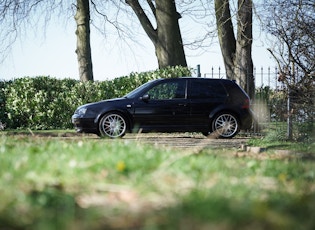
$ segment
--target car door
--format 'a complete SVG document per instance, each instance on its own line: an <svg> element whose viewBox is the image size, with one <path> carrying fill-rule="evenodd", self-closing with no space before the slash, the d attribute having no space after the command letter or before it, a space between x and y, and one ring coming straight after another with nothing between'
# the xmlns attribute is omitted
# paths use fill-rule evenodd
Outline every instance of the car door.
<svg viewBox="0 0 315 230"><path fill-rule="evenodd" d="M188 90L188 97L190 101L190 111L191 115L189 123L193 126L199 129L204 129L209 127L209 114L217 107L225 103L226 97L227 99L227 94L223 86L218 79L191 79Z"/></svg>
<svg viewBox="0 0 315 230"><path fill-rule="evenodd" d="M143 94L142 98L138 100L134 103L134 120L135 126L143 129L147 129L159 131L172 131L181 130L185 124L186 120L189 115L189 109L187 105L187 79L166 79L159 82L145 92Z"/></svg>

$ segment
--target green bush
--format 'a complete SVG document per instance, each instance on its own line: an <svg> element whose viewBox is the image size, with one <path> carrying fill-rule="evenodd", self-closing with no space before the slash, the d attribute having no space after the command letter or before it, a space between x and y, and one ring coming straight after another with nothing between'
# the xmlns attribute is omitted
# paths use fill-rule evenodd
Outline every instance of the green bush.
<svg viewBox="0 0 315 230"><path fill-rule="evenodd" d="M70 120L73 113L77 107L83 104L111 98L120 97L126 94L132 90L148 81L159 78L165 78L187 76L191 74L189 68L177 67L169 67L165 69L141 73L132 73L128 76L121 77L111 80L91 82L82 82L71 79L66 79L60 80L52 77L42 76L32 78L30 77L19 78L11 82L0 82L1 91L0 92L0 125L6 124L6 128L12 129L23 128L28 128L36 130L47 129L64 129L73 127Z"/></svg>
<svg viewBox="0 0 315 230"><path fill-rule="evenodd" d="M73 96L71 90L74 85L77 84L75 80L65 79L67 80L59 80L54 78L41 76L34 78L27 77L14 80L5 90L6 100L6 113L8 121L7 128L21 128L44 129L56 128L59 127L66 128L65 122L73 111L72 106L73 108L72 100Z"/></svg>
<svg viewBox="0 0 315 230"><path fill-rule="evenodd" d="M303 88L304 93L300 92L298 95L293 93L290 97L291 104L291 108L289 113L291 118L292 127L288 127L287 118L288 120L288 94L289 90L285 88L279 89L273 89L267 86L256 89L256 92L254 102L256 110L256 118L260 121L270 121L272 125L265 137L270 140L284 140L289 138L287 130L290 128L292 133L292 139L301 142L312 142L314 139L314 132L313 117L314 111L313 100L315 91L312 89Z"/></svg>
<svg viewBox="0 0 315 230"><path fill-rule="evenodd" d="M6 82L4 81L0 81L0 130L3 130L8 122L6 114L6 105L5 107L6 101L5 88L12 82L10 81Z"/></svg>

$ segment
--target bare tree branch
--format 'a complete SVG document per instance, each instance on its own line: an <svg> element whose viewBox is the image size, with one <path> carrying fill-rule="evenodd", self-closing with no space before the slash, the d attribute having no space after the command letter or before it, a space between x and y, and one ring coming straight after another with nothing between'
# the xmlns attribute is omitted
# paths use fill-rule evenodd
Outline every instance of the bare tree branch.
<svg viewBox="0 0 315 230"><path fill-rule="evenodd" d="M137 0L126 0L126 3L132 8L139 20L143 28L153 43L156 44L158 39L157 37L157 33L153 26L148 17L145 13L143 9Z"/></svg>
<svg viewBox="0 0 315 230"><path fill-rule="evenodd" d="M152 0L147 0L147 2L155 18L156 18L156 9L154 4L153 4Z"/></svg>

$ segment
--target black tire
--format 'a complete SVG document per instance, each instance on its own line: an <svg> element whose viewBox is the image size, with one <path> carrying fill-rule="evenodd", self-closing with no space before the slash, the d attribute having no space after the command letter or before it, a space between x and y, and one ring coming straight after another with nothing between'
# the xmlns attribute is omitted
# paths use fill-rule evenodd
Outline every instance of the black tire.
<svg viewBox="0 0 315 230"><path fill-rule="evenodd" d="M239 119L233 114L228 112L224 112L216 115L212 122L212 127L213 135L215 135L220 138L231 138L238 134L240 129L240 124Z"/></svg>
<svg viewBox="0 0 315 230"><path fill-rule="evenodd" d="M126 132L127 128L127 122L125 118L120 114L115 112L111 112L104 115L101 119L99 123L99 133L101 137L119 138L124 136Z"/></svg>

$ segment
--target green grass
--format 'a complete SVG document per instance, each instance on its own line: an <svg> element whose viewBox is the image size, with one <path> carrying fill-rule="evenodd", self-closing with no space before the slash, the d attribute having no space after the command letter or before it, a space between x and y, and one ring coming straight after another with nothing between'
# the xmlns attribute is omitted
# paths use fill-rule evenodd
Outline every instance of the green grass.
<svg viewBox="0 0 315 230"><path fill-rule="evenodd" d="M315 229L315 161L311 158L298 157L277 159L272 157L273 151L265 153L268 157L261 158L249 155L240 157L235 154L236 149L224 150L207 148L197 154L193 154L189 150L174 150L142 144L132 140L120 140L94 139L81 137L71 138L56 137L52 138L2 134L0 142L0 229L209 229ZM314 154L312 144L298 150L309 155ZM252 139L251 144L257 144Z"/></svg>
<svg viewBox="0 0 315 230"><path fill-rule="evenodd" d="M279 140L275 139L271 140L267 138L256 138L258 139L253 139L249 140L248 144L252 146L257 146L266 148L269 150L278 149L289 150L293 152L311 153L309 154L315 153L315 142L309 141L311 142L292 142L283 140Z"/></svg>

